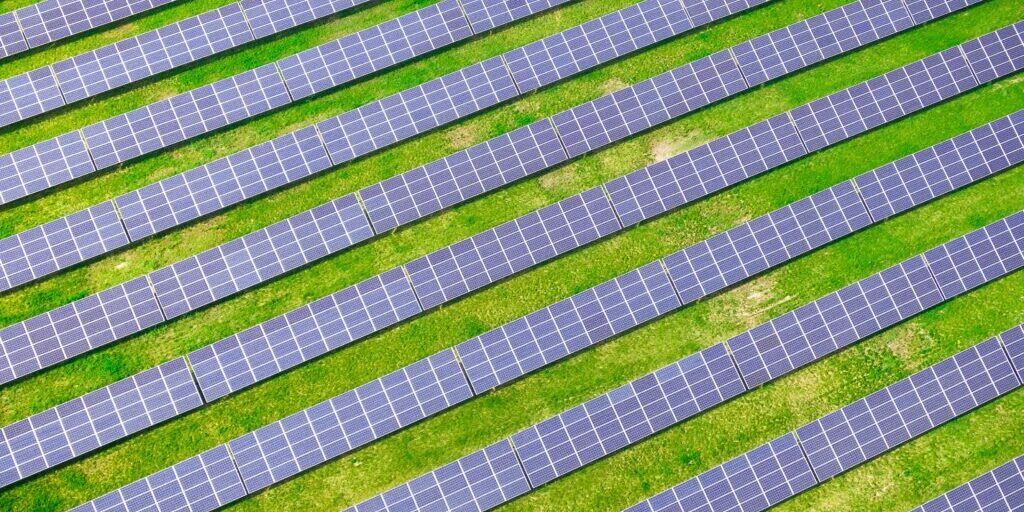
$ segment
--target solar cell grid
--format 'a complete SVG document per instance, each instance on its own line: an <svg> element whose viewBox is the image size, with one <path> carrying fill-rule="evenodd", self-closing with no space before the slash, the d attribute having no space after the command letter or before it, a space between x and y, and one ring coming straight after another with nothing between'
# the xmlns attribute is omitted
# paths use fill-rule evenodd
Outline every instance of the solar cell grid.
<svg viewBox="0 0 1024 512"><path fill-rule="evenodd" d="M471 27L476 34L492 29L568 2L569 0L523 0L501 1L496 2L488 0L463 0L461 3Z"/></svg>
<svg viewBox="0 0 1024 512"><path fill-rule="evenodd" d="M504 57L521 92L531 91L641 48L669 38L692 28L678 0L646 0L505 53Z"/></svg>
<svg viewBox="0 0 1024 512"><path fill-rule="evenodd" d="M205 398L211 401L262 380L412 316L422 311L402 268L396 268L308 304L190 353L188 357Z"/></svg>
<svg viewBox="0 0 1024 512"><path fill-rule="evenodd" d="M7 446L0 451L12 453L11 465L0 471L0 487L8 485L168 419L203 405L199 392L182 357L115 383L12 424L0 428L0 442Z"/></svg>
<svg viewBox="0 0 1024 512"><path fill-rule="evenodd" d="M616 92L562 112L552 118L570 157L575 157L684 114L745 89L746 85L728 50L711 55Z"/></svg>
<svg viewBox="0 0 1024 512"><path fill-rule="evenodd" d="M0 202L8 203L49 187L67 182L95 171L95 167L86 148L80 132L76 131L55 137L18 150L0 157Z"/></svg>
<svg viewBox="0 0 1024 512"><path fill-rule="evenodd" d="M966 57L979 82L986 83L1020 70L1024 65L1024 21L1022 21L960 45Z"/></svg>
<svg viewBox="0 0 1024 512"><path fill-rule="evenodd" d="M684 304L692 303L711 294L869 225L872 221L851 182L847 181L767 214L665 257L664 261L672 281Z"/></svg>
<svg viewBox="0 0 1024 512"><path fill-rule="evenodd" d="M916 256L903 262L864 279L732 338L727 341L746 384L750 388L758 386L825 356L941 302L943 298L922 257Z"/></svg>
<svg viewBox="0 0 1024 512"><path fill-rule="evenodd" d="M880 221L1024 161L1024 110L1010 115L898 160L855 178L856 183L874 220Z"/></svg>
<svg viewBox="0 0 1024 512"><path fill-rule="evenodd" d="M1000 338L1014 367L1024 381L1024 325L1019 325L1000 334Z"/></svg>
<svg viewBox="0 0 1024 512"><path fill-rule="evenodd" d="M128 244L127 236L112 202L108 201L0 240L0 291L9 289L84 261L95 256Z"/></svg>
<svg viewBox="0 0 1024 512"><path fill-rule="evenodd" d="M761 122L610 181L606 185L614 207L625 226L631 226L737 183L802 156L806 153L801 141L788 117L784 114Z"/></svg>
<svg viewBox="0 0 1024 512"><path fill-rule="evenodd" d="M256 37L261 38L337 13L341 11L367 2L367 0L241 0L240 3Z"/></svg>
<svg viewBox="0 0 1024 512"><path fill-rule="evenodd" d="M0 81L0 126L6 126L66 104L55 79L51 68L47 66L29 71Z"/></svg>
<svg viewBox="0 0 1024 512"><path fill-rule="evenodd" d="M708 471L690 479L629 508L625 512L671 512L678 511L755 512L764 510L817 484L816 480L795 436L791 432L780 437Z"/></svg>
<svg viewBox="0 0 1024 512"><path fill-rule="evenodd" d="M541 120L362 189L359 193L377 233L381 233L398 227L545 169L566 160L567 156L549 120Z"/></svg>
<svg viewBox="0 0 1024 512"><path fill-rule="evenodd" d="M33 48L89 30L96 27L134 15L174 1L174 0L45 0L16 10L16 14L28 42L29 47Z"/></svg>
<svg viewBox="0 0 1024 512"><path fill-rule="evenodd" d="M0 335L0 383L5 383L75 356L165 321L146 278L143 276L2 329Z"/></svg>
<svg viewBox="0 0 1024 512"><path fill-rule="evenodd" d="M908 0L907 4L909 11L913 18L915 24L921 24L978 3L983 0Z"/></svg>
<svg viewBox="0 0 1024 512"><path fill-rule="evenodd" d="M150 274L157 297L167 318L171 319L261 283L371 237L373 233L365 215L354 194L349 194L336 200L306 211L158 270Z"/></svg>
<svg viewBox="0 0 1024 512"><path fill-rule="evenodd" d="M13 12L0 14L0 59L24 51L28 49L27 43L24 37Z"/></svg>
<svg viewBox="0 0 1024 512"><path fill-rule="evenodd" d="M86 127L83 131L91 153L99 170L222 127L283 105L291 101L274 64L269 64L146 106Z"/></svg>
<svg viewBox="0 0 1024 512"><path fill-rule="evenodd" d="M1018 457L966 483L912 510L911 512L1018 512L1024 508L1024 457Z"/></svg>
<svg viewBox="0 0 1024 512"><path fill-rule="evenodd" d="M452 350L445 350L387 375L233 440L229 444L248 492L254 492L384 436L472 397L466 378Z"/></svg>
<svg viewBox="0 0 1024 512"><path fill-rule="evenodd" d="M698 26L722 19L736 13L762 4L769 0L682 0L685 10L691 22L694 26Z"/></svg>
<svg viewBox="0 0 1024 512"><path fill-rule="evenodd" d="M797 434L818 479L824 481L901 444L1020 386L1019 382L997 340L992 338L834 412L798 429Z"/></svg>
<svg viewBox="0 0 1024 512"><path fill-rule="evenodd" d="M618 231L621 227L602 188L597 187L544 208L535 211L412 261L405 265L418 298L424 309L429 309L515 273Z"/></svg>
<svg viewBox="0 0 1024 512"><path fill-rule="evenodd" d="M681 305L660 262L656 261L501 326L460 344L456 348L475 392L482 393L586 348L675 309Z"/></svg>
<svg viewBox="0 0 1024 512"><path fill-rule="evenodd" d="M529 486L511 445L508 440L502 440L458 460L345 510L345 512L394 512L414 510L457 510L463 512L487 510L529 491Z"/></svg>
<svg viewBox="0 0 1024 512"><path fill-rule="evenodd" d="M1024 266L1024 210L1013 215L928 251L925 258L944 296L948 299L963 293Z"/></svg>
<svg viewBox="0 0 1024 512"><path fill-rule="evenodd" d="M73 509L72 512L101 512L145 510L149 512L171 512L185 510L192 512L209 512L246 495L237 471L226 446L220 445L196 456L185 460L164 470L132 483Z"/></svg>
<svg viewBox="0 0 1024 512"><path fill-rule="evenodd" d="M750 86L758 85L791 72L875 41L911 27L913 22L901 0L883 0L869 3L856 2L848 4L737 45L733 49L741 71Z"/></svg>
<svg viewBox="0 0 1024 512"><path fill-rule="evenodd" d="M289 90L295 99L303 98L326 90L360 77L466 38L473 34L457 0L444 0L437 3L356 33L285 58L278 62Z"/></svg>
<svg viewBox="0 0 1024 512"><path fill-rule="evenodd" d="M532 486L537 487L566 474L746 391L724 345L719 344L636 380L519 432L511 438Z"/></svg>
<svg viewBox="0 0 1024 512"><path fill-rule="evenodd" d="M518 92L499 56L465 68L321 122L317 125L325 141L332 161L336 165L429 130L516 96Z"/></svg>

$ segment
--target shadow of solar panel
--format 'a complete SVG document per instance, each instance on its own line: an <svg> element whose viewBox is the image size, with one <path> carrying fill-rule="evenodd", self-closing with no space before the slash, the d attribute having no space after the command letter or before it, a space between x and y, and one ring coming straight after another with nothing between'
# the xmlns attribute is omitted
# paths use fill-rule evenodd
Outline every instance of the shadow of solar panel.
<svg viewBox="0 0 1024 512"><path fill-rule="evenodd" d="M108 201L48 223L0 240L0 291L4 291L76 264L103 253L111 251L128 243L127 236L112 202Z"/></svg>
<svg viewBox="0 0 1024 512"><path fill-rule="evenodd" d="M295 99L304 98L463 39L473 34L457 0L444 0L435 4L342 38L279 60L279 64L289 91Z"/></svg>
<svg viewBox="0 0 1024 512"><path fill-rule="evenodd" d="M908 0L907 4L909 11L913 18L915 24L922 24L926 22L943 16L981 2L983 0Z"/></svg>
<svg viewBox="0 0 1024 512"><path fill-rule="evenodd" d="M332 161L336 165L445 124L518 95L513 82L500 58L496 57L468 67L326 120L317 124L326 144Z"/></svg>
<svg viewBox="0 0 1024 512"><path fill-rule="evenodd" d="M718 344L671 365L656 371L517 433L511 438L531 484L535 488L721 403L746 391L724 345Z"/></svg>
<svg viewBox="0 0 1024 512"><path fill-rule="evenodd" d="M631 507L625 512L668 512L684 510L703 511L735 511L752 512L764 510L818 484L794 435L788 433L723 464L688 480Z"/></svg>
<svg viewBox="0 0 1024 512"><path fill-rule="evenodd" d="M1024 455L1008 462L962 485L912 510L911 512L996 512L1001 511L1012 512L1024 509Z"/></svg>
<svg viewBox="0 0 1024 512"><path fill-rule="evenodd" d="M504 57L519 89L525 93L609 61L628 53L679 34L692 28L678 0L646 0L505 53Z"/></svg>
<svg viewBox="0 0 1024 512"><path fill-rule="evenodd" d="M343 512L396 512L414 510L453 510L482 512L528 492L530 488L511 445L507 439L496 443L366 501L349 508Z"/></svg>
<svg viewBox="0 0 1024 512"><path fill-rule="evenodd" d="M434 307L520 271L618 231L621 227L602 188L597 187L544 208L535 211L405 264L417 296L425 310Z"/></svg>
<svg viewBox="0 0 1024 512"><path fill-rule="evenodd" d="M679 307L680 303L660 262L656 261L494 329L460 344L456 348L475 392L479 394L582 350Z"/></svg>
<svg viewBox="0 0 1024 512"><path fill-rule="evenodd" d="M871 220L852 183L847 181L767 214L665 257L665 264L683 304L691 303L750 277L869 225Z"/></svg>
<svg viewBox="0 0 1024 512"><path fill-rule="evenodd" d="M399 321L413 316L421 311L415 295L402 269L396 268L391 270L224 339L190 353L188 357L206 401L212 401L380 330Z"/></svg>
<svg viewBox="0 0 1024 512"><path fill-rule="evenodd" d="M398 227L548 168L566 160L567 156L549 120L544 119L362 189L359 193L377 233L381 233Z"/></svg>
<svg viewBox="0 0 1024 512"><path fill-rule="evenodd" d="M747 386L753 388L819 359L861 339L942 302L943 298L922 257L916 256L903 262L864 279L734 337L727 341Z"/></svg>
<svg viewBox="0 0 1024 512"><path fill-rule="evenodd" d="M198 389L182 357L115 383L0 429L0 444L6 445L0 453L11 453L10 465L4 463L0 472L0 488L108 444L202 405Z"/></svg>
<svg viewBox="0 0 1024 512"><path fill-rule="evenodd" d="M732 48L740 68L749 85L754 86L878 40L911 27L914 23L901 0L884 0L867 4L856 2L848 4L737 45Z"/></svg>
<svg viewBox="0 0 1024 512"><path fill-rule="evenodd" d="M446 350L330 399L228 442L247 490L251 493L355 449L472 397L466 378L452 350Z"/></svg>
<svg viewBox="0 0 1024 512"><path fill-rule="evenodd" d="M1024 380L1024 326L1018 326L1004 332L999 336L1018 375Z"/></svg>
<svg viewBox="0 0 1024 512"><path fill-rule="evenodd" d="M747 87L728 50L711 55L616 92L557 114L552 118L571 158L624 138L743 90Z"/></svg>
<svg viewBox="0 0 1024 512"><path fill-rule="evenodd" d="M964 413L1021 386L996 338L992 338L798 429L797 434L818 479L824 481L924 433Z"/></svg>
<svg viewBox="0 0 1024 512"><path fill-rule="evenodd" d="M475 0L463 0L461 3L471 27L475 33L480 33L527 17L540 12L568 2L569 0L519 0L507 1Z"/></svg>
<svg viewBox="0 0 1024 512"><path fill-rule="evenodd" d="M9 125L22 120L65 105L65 101L55 79L52 69L48 66L29 71L0 81L0 127Z"/></svg>
<svg viewBox="0 0 1024 512"><path fill-rule="evenodd" d="M261 283L371 237L373 233L367 219L354 194L349 194L334 201L327 203L153 272L150 276L158 299L167 318L171 319Z"/></svg>
<svg viewBox="0 0 1024 512"><path fill-rule="evenodd" d="M98 169L102 169L211 131L286 104L291 101L275 65L269 64L146 106L86 127L82 131Z"/></svg>
<svg viewBox="0 0 1024 512"><path fill-rule="evenodd" d="M197 456L187 459L164 470L132 483L73 509L72 512L97 512L146 510L152 512L168 512L186 510L193 512L208 512L247 495L225 444L220 445Z"/></svg>
<svg viewBox="0 0 1024 512"><path fill-rule="evenodd" d="M23 35L13 12L0 14L0 59L29 49Z"/></svg>
<svg viewBox="0 0 1024 512"><path fill-rule="evenodd" d="M211 10L175 23L80 54L53 64L53 69L65 99L69 104L195 61L251 41L253 36L238 4L232 3L218 9Z"/></svg>
<svg viewBox="0 0 1024 512"><path fill-rule="evenodd" d="M274 189L299 180L329 168L331 164L321 140L314 127L306 127L158 182L132 191L115 199L131 239L135 241L172 228Z"/></svg>
<svg viewBox="0 0 1024 512"><path fill-rule="evenodd" d="M16 14L27 40L29 47L34 48L61 39L170 3L175 0L46 0L16 10Z"/></svg>
<svg viewBox="0 0 1024 512"><path fill-rule="evenodd" d="M240 0L240 4L255 36L261 38L337 13L341 11L368 2L366 0Z"/></svg>
<svg viewBox="0 0 1024 512"><path fill-rule="evenodd" d="M810 151L815 151L838 141L869 130L892 120L954 96L978 85L959 48L951 48L878 77L802 106L798 107L791 112L802 138Z"/></svg>
<svg viewBox="0 0 1024 512"><path fill-rule="evenodd" d="M961 294L1024 266L1024 210L929 251L925 255L928 265L935 277L944 296L948 299Z"/></svg>
<svg viewBox="0 0 1024 512"><path fill-rule="evenodd" d="M706 196L800 157L807 153L787 114L782 114L743 129L610 181L606 185L614 207L625 226L631 226Z"/></svg>
<svg viewBox="0 0 1024 512"><path fill-rule="evenodd" d="M0 197L3 203L8 203L49 187L67 182L95 171L95 167L86 148L80 132L76 131L58 136L18 150L0 157Z"/></svg>
<svg viewBox="0 0 1024 512"><path fill-rule="evenodd" d="M855 178L856 183L874 220L878 221L890 217L1024 161L1024 110L1010 115L898 160Z"/></svg>
<svg viewBox="0 0 1024 512"><path fill-rule="evenodd" d="M143 276L68 304L0 330L0 383L5 383L76 356L165 321L145 275Z"/></svg>
<svg viewBox="0 0 1024 512"><path fill-rule="evenodd" d="M1024 22L1019 22L961 45L968 62L981 83L986 83L1017 71L1024 67Z"/></svg>
<svg viewBox="0 0 1024 512"><path fill-rule="evenodd" d="M719 20L741 11L766 3L769 0L681 0L685 10L691 23L695 26L706 24Z"/></svg>

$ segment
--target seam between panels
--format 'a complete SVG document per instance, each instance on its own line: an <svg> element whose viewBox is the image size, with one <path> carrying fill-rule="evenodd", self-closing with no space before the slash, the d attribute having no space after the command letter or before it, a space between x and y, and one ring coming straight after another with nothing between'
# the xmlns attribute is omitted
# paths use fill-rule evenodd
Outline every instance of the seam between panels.
<svg viewBox="0 0 1024 512"><path fill-rule="evenodd" d="M249 30L254 42L260 39L256 34L254 30L253 25L245 11L245 8L239 0L238 2L232 2L239 7L239 11ZM227 8L227 5L223 6Z"/></svg>
<svg viewBox="0 0 1024 512"><path fill-rule="evenodd" d="M119 206L117 203L116 198L109 200L114 210L115 214L118 218L120 224L128 241L125 247L130 246L134 241L129 231L123 215ZM113 251L106 251L102 254L107 254Z"/></svg>
<svg viewBox="0 0 1024 512"><path fill-rule="evenodd" d="M470 20L462 0L454 0L464 18L470 31L474 36L479 34L478 33L473 26L472 21Z"/></svg>
<svg viewBox="0 0 1024 512"><path fill-rule="evenodd" d="M28 42L27 35L18 14L21 9L15 9L10 11L14 19L19 31L19 34L22 38L26 45L26 50L21 51L10 54L6 57L10 57L28 50L32 48L31 47Z"/></svg>
<svg viewBox="0 0 1024 512"><path fill-rule="evenodd" d="M162 323L169 321L163 304L162 304L160 299L155 288L155 286L151 277L152 272L143 275L146 279L154 299L163 318Z"/></svg>
<svg viewBox="0 0 1024 512"><path fill-rule="evenodd" d="M372 234L373 235L365 240L367 241L380 235L374 226L369 210L366 206L364 201L360 194L360 190L358 190L351 192L355 198L363 216L366 220Z"/></svg>
<svg viewBox="0 0 1024 512"><path fill-rule="evenodd" d="M320 124L322 122L317 122L310 125L315 130L317 137L324 149L330 163L331 163L330 167L335 167L341 164L335 162L331 154L331 152L326 143L326 140L323 135L320 129ZM288 89L287 84L284 88Z"/></svg>
<svg viewBox="0 0 1024 512"><path fill-rule="evenodd" d="M601 191L610 208L613 213L618 224L618 231L625 229L625 227L620 215L616 210L610 194L606 189L605 182L597 186ZM593 241L596 242L605 237L601 237ZM613 233L609 233L610 236Z"/></svg>
<svg viewBox="0 0 1024 512"><path fill-rule="evenodd" d="M750 83L741 66L739 61L734 52L735 45L727 48L725 51L727 51L737 70L743 80L746 87L745 87L744 91L752 89Z"/></svg>
<svg viewBox="0 0 1024 512"><path fill-rule="evenodd" d="M1010 355L1008 349L1001 333L1001 334L995 336L996 339L1005 356L1006 356L1009 363L1011 369L1018 382L1019 383L1024 384L1024 381L1021 376L1021 371L1015 365L1013 359Z"/></svg>
<svg viewBox="0 0 1024 512"><path fill-rule="evenodd" d="M239 463L237 461L229 442L226 442L221 444L224 446L229 458L232 463L235 472L238 477L243 489L245 496L249 496L254 491L250 491L247 486L245 480L242 476ZM228 503L221 503L220 497L217 497L218 503L222 506ZM260 447L261 451L262 453L262 447Z"/></svg>
<svg viewBox="0 0 1024 512"><path fill-rule="evenodd" d="M286 78L283 73L283 71L280 67L279 60L271 63L274 67L277 74L281 80L281 82L289 98L288 104L294 103L296 101L287 83ZM280 106L284 107L285 105Z"/></svg>
<svg viewBox="0 0 1024 512"><path fill-rule="evenodd" d="M871 222L867 227L874 225L885 219L876 219L872 213L871 210L866 201L866 197L859 187L856 182L856 178L852 178L848 181L857 195L867 214Z"/></svg>
<svg viewBox="0 0 1024 512"><path fill-rule="evenodd" d="M982 82L979 77L978 74L971 63L962 44L955 46L959 51L974 79L976 84L975 87L980 86Z"/></svg>
<svg viewBox="0 0 1024 512"><path fill-rule="evenodd" d="M568 148L563 139L554 120L554 115L545 118L549 123L566 156L566 161L562 163L564 163L574 159L574 158L569 152ZM560 111L563 112L570 112L572 109Z"/></svg>
<svg viewBox="0 0 1024 512"><path fill-rule="evenodd" d="M505 438L508 442L513 454L516 458L518 464L522 471L527 483L531 490L537 489L539 486L534 484L531 480L529 473L524 466L523 459L519 453L513 438L513 436Z"/></svg>
<svg viewBox="0 0 1024 512"><path fill-rule="evenodd" d="M407 268L408 262L398 266L402 271L405 278L410 287L411 292L416 299L420 310L419 313L427 312L427 308L424 308L422 301L419 296L415 288L415 285L411 277L411 274Z"/></svg>
<svg viewBox="0 0 1024 512"><path fill-rule="evenodd" d="M457 345L447 349L452 352L456 362L459 366L462 373L466 380L469 390L473 397L480 396L480 394L475 390L467 369L463 360L457 349Z"/></svg>
<svg viewBox="0 0 1024 512"><path fill-rule="evenodd" d="M201 385L200 385L197 374L187 354L180 357L185 361L186 369L189 373L192 381L195 385L202 404L200 408L210 403L203 394ZM178 414L174 415L178 417Z"/></svg>
<svg viewBox="0 0 1024 512"><path fill-rule="evenodd" d="M812 153L809 148L803 136L800 132L800 128L795 119L793 115L793 109L785 111L784 115L786 115L788 120L792 125L797 136L800 140L805 152L803 156L806 157L810 156ZM805 103L804 105L809 105L809 103Z"/></svg>
<svg viewBox="0 0 1024 512"><path fill-rule="evenodd" d="M729 343L729 339L723 342L727 354L731 362L737 371L737 373L740 378L741 383L744 387L746 391L744 393L754 390L746 382L744 378L743 373L738 362L731 346Z"/></svg>
<svg viewBox="0 0 1024 512"><path fill-rule="evenodd" d="M944 302L950 300L960 294L956 294L950 297L947 297L945 292L940 284L934 271L932 270L930 262L928 260L927 253L933 249L928 249L918 255L921 259L925 267L929 272L929 274L933 281ZM943 247L946 245L943 244L937 247ZM953 239L954 240L961 238L961 236ZM918 302L920 302L921 298L917 298ZM902 265L901 261L900 265Z"/></svg>
<svg viewBox="0 0 1024 512"><path fill-rule="evenodd" d="M820 484L824 482L818 475L815 469L813 464L812 464L798 432L799 429L796 429L791 432L795 439L799 448L804 459L808 464L808 466L811 471L812 476L816 481L817 484Z"/></svg>
<svg viewBox="0 0 1024 512"><path fill-rule="evenodd" d="M660 258L656 260L660 265L663 273L664 273L672 289L680 303L680 304L684 304L684 300L676 286L672 278L670 270L666 263L664 258Z"/></svg>
<svg viewBox="0 0 1024 512"><path fill-rule="evenodd" d="M60 81L55 69L53 66L48 64L48 65L43 66L49 70L59 94L60 94L63 102L62 106L66 106L70 103L66 99L65 94L60 85ZM51 111L56 109L51 109L49 110L44 110L43 113Z"/></svg>
<svg viewBox="0 0 1024 512"><path fill-rule="evenodd" d="M88 140L84 132L84 128L75 130L76 133L79 134L80 138L93 166L93 172L97 172L101 170L99 166L96 161L96 157L94 156ZM56 185L49 185L52 187ZM99 122L103 124L103 121Z"/></svg>
<svg viewBox="0 0 1024 512"><path fill-rule="evenodd" d="M685 1L686 0L679 0L679 4L683 15L689 25L690 29L697 28L694 24L687 11L687 7Z"/></svg>
<svg viewBox="0 0 1024 512"><path fill-rule="evenodd" d="M517 97L523 95L523 92L520 87L512 72L511 68L507 61L506 56L507 52L498 55L504 67L508 73L511 80L517 92Z"/></svg>

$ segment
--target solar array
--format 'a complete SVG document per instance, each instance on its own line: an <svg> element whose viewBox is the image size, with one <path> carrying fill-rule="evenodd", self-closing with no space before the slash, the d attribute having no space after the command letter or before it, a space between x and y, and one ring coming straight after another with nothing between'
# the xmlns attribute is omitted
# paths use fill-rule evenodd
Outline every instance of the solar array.
<svg viewBox="0 0 1024 512"><path fill-rule="evenodd" d="M1024 256L1020 253L1024 245L1024 214L1018 214L971 234L959 241L936 248L926 253L925 258L938 283L943 295L948 299L966 292L991 280L1016 270L1024 266Z"/></svg>
<svg viewBox="0 0 1024 512"><path fill-rule="evenodd" d="M1024 65L1024 22L1019 22L1012 25L967 42L962 45L964 53L972 69L980 82L986 83L1013 73Z"/></svg>
<svg viewBox="0 0 1024 512"><path fill-rule="evenodd" d="M1002 465L922 505L910 512L996 512L1001 511L1012 512L1024 509L1024 455Z"/></svg>
<svg viewBox="0 0 1024 512"><path fill-rule="evenodd" d="M0 14L0 59L27 50L28 47L16 18L13 12Z"/></svg>
<svg viewBox="0 0 1024 512"><path fill-rule="evenodd" d="M258 38L266 37L328 16L365 3L369 0L240 0L239 3L254 34Z"/></svg>
<svg viewBox="0 0 1024 512"><path fill-rule="evenodd" d="M1024 326L1018 326L1002 333L1000 336L1001 341L1006 349L1011 361L1023 381L1024 379Z"/></svg>
<svg viewBox="0 0 1024 512"><path fill-rule="evenodd" d="M461 5L467 16L471 27L475 33L480 33L509 23L568 2L569 0L521 0L496 2L485 0L462 0Z"/></svg>

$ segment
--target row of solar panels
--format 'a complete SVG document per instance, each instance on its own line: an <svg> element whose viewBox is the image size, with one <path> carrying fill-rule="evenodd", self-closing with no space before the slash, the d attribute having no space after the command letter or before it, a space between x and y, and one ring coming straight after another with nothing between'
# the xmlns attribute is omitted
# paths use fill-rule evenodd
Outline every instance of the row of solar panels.
<svg viewBox="0 0 1024 512"><path fill-rule="evenodd" d="M928 502L911 512L1014 512L1024 509L1024 456L1020 456ZM1002 335L1003 340L1010 334L1020 336L1023 330L1019 327Z"/></svg>

